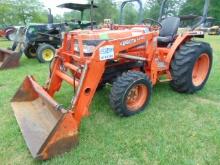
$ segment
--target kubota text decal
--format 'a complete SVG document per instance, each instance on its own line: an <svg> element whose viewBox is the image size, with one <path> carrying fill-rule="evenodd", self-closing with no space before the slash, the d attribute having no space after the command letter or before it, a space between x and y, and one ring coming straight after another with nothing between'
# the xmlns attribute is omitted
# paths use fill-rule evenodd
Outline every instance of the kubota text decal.
<svg viewBox="0 0 220 165"><path fill-rule="evenodd" d="M121 46L125 46L130 45L134 43L135 43L140 40L144 40L144 36L141 36L139 37L127 40L122 41L120 44Z"/></svg>

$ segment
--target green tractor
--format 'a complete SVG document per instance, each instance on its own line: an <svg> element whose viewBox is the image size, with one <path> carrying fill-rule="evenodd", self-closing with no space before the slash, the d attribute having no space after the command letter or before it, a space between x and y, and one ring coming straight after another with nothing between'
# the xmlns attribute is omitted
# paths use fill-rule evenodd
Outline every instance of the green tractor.
<svg viewBox="0 0 220 165"><path fill-rule="evenodd" d="M24 52L27 58L37 58L39 62L43 63L51 61L55 55L56 49L58 49L61 45L63 37L62 37L65 32L77 29L84 29L89 28L92 26L96 25L96 22L84 21L83 18L85 9L86 10L91 9L91 5L92 6L97 9L96 5L77 3L65 3L58 6L56 7L63 8L74 10L81 12L81 18L80 20L74 19L70 21L62 23L53 23L53 17L50 10L49 11L48 20L48 24L34 24L30 25L27 27L26 36L25 47Z"/></svg>

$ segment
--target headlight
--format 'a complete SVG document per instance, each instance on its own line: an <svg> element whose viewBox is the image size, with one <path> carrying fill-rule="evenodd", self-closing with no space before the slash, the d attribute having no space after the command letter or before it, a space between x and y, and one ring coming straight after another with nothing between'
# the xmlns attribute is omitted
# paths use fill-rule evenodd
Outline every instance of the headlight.
<svg viewBox="0 0 220 165"><path fill-rule="evenodd" d="M95 48L95 46L87 45L83 45L83 53L88 54L92 54L94 52ZM74 51L79 52L80 51L79 46L78 44L74 44Z"/></svg>

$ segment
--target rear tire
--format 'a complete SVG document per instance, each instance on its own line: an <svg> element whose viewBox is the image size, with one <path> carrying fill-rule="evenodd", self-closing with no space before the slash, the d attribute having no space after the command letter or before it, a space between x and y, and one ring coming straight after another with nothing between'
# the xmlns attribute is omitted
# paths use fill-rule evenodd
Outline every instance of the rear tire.
<svg viewBox="0 0 220 165"><path fill-rule="evenodd" d="M48 44L43 44L39 46L37 50L37 58L40 63L46 63L52 61L55 55L56 51L56 49L52 46Z"/></svg>
<svg viewBox="0 0 220 165"><path fill-rule="evenodd" d="M9 27L4 30L5 32L5 38L9 40L10 41L14 41L15 39L17 30L13 27Z"/></svg>
<svg viewBox="0 0 220 165"><path fill-rule="evenodd" d="M171 64L171 74L173 79L171 82L171 87L176 91L182 93L194 93L202 89L206 83L208 79L212 66L212 50L209 44L204 42L199 42L191 41L182 45L179 50L175 54Z"/></svg>
<svg viewBox="0 0 220 165"><path fill-rule="evenodd" d="M30 59L35 58L36 58L37 54L36 51L36 47L32 45L27 45L24 50L24 53L26 57Z"/></svg>
<svg viewBox="0 0 220 165"><path fill-rule="evenodd" d="M6 38L10 41L14 41L16 37L16 31L10 31L6 34Z"/></svg>
<svg viewBox="0 0 220 165"><path fill-rule="evenodd" d="M115 112L119 115L122 116L131 116L143 111L149 102L152 94L152 84L148 77L143 73L142 72L130 71L126 72L128 73L123 73L120 77L119 76L113 84L113 86L110 95L110 104Z"/></svg>

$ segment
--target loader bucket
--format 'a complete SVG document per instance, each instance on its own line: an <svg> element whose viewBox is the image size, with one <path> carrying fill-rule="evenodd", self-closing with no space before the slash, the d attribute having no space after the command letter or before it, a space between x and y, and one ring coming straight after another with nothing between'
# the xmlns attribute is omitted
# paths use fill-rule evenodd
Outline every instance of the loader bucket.
<svg viewBox="0 0 220 165"><path fill-rule="evenodd" d="M31 76L25 78L23 83L11 101L11 104L16 118L28 147L33 157L37 159L45 160L68 151L74 146L78 143L78 128L77 123L73 117L73 113L67 111L61 106L39 85L37 83Z"/></svg>
<svg viewBox="0 0 220 165"><path fill-rule="evenodd" d="M21 56L21 53L16 52L9 50L4 49L0 49L0 70L2 69L6 69L18 67L19 65L19 60Z"/></svg>

